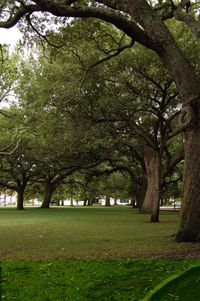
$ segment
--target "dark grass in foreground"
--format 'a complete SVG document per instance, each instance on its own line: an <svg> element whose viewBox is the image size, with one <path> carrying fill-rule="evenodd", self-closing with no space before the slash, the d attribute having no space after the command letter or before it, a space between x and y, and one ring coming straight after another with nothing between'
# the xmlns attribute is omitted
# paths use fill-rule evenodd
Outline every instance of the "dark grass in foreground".
<svg viewBox="0 0 200 301"><path fill-rule="evenodd" d="M198 266L190 269L181 275L174 279L170 281L165 285L155 292L149 299L149 301L159 301L157 300L163 301L168 300L166 301L180 300L189 301L193 300L196 301L200 300L200 265Z"/></svg>
<svg viewBox="0 0 200 301"><path fill-rule="evenodd" d="M200 243L195 244L189 243L177 243L173 241L172 235L177 232L179 221L178 213L161 212L160 223L149 223L150 215L140 215L138 211L128 207L117 206L109 208L101 207L85 208L81 207L69 208L55 208L47 210L35 208L29 208L23 211L18 211L13 208L0 208L0 260L11 259L21 260L28 259L40 260L73 258L80 259L91 259L110 258L114 259L121 258L200 258Z"/></svg>
<svg viewBox="0 0 200 301"><path fill-rule="evenodd" d="M145 297L145 295L162 281L170 276L174 274L183 272L191 266L200 264L200 261L178 260L85 260L56 260L52 261L23 261L19 262L13 261L6 261L2 263L3 273L3 285L2 300L32 301L61 301L65 300L70 301L127 301L139 300ZM174 299L172 300L190 301L190 299Z"/></svg>

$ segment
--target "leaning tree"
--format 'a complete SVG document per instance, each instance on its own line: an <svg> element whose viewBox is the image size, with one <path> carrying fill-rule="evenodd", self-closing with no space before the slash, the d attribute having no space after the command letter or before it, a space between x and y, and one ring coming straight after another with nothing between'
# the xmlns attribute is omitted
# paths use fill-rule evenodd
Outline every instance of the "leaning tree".
<svg viewBox="0 0 200 301"><path fill-rule="evenodd" d="M35 22L37 32L40 32L40 26L46 28L45 33L49 31L45 25L46 18L53 16L63 18L63 22L69 22L68 17L91 18L98 18L114 25L125 33L135 41L154 51L160 58L175 82L181 98L182 111L180 122L185 131L185 160L183 194L183 203L180 226L177 236L177 241L200 241L200 202L199 198L200 192L199 184L200 150L199 100L200 88L200 82L195 69L191 63L185 56L169 30L167 20L171 18L184 22L195 36L199 43L199 25L198 14L199 4L192 5L191 1L178 1L178 4L171 1L156 1L150 4L144 0L129 0L125 1L117 0L99 0L95 1L63 0L59 1L55 0L49 1L43 0L27 1L23 1L3 1L0 10L1 21L0 22L0 27L9 28L13 26L20 21L21 27L25 27L24 18L32 29L31 22Z"/></svg>

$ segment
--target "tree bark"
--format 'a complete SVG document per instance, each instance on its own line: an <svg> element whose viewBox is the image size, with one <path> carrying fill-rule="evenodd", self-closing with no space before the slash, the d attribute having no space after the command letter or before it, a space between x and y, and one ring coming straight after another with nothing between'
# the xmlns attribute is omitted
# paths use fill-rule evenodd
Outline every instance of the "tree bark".
<svg viewBox="0 0 200 301"><path fill-rule="evenodd" d="M144 157L148 184L147 185L147 189L143 205L141 209L142 214L143 213L151 213L151 221L154 222L158 222L159 220L159 203L160 199L161 179L161 161L159 152L158 152L149 146L145 146L144 153Z"/></svg>
<svg viewBox="0 0 200 301"><path fill-rule="evenodd" d="M50 206L50 204L52 196L54 189L53 184L51 182L47 181L45 183L45 193L43 202L40 208L48 209Z"/></svg>
<svg viewBox="0 0 200 301"><path fill-rule="evenodd" d="M147 184L148 186L147 179L146 177L143 177L141 183L141 185L138 197L137 198L137 204L140 211L141 211L144 201L147 190Z"/></svg>
<svg viewBox="0 0 200 301"><path fill-rule="evenodd" d="M22 187L18 187L17 192L18 193L17 198L17 210L24 210L24 205L23 207L24 199L24 188Z"/></svg>
<svg viewBox="0 0 200 301"><path fill-rule="evenodd" d="M181 220L179 230L176 237L177 241L181 241L192 242L200 241L200 171L200 127L198 127L190 131L187 131L186 135L185 148L185 165L184 176L183 195L182 199Z"/></svg>

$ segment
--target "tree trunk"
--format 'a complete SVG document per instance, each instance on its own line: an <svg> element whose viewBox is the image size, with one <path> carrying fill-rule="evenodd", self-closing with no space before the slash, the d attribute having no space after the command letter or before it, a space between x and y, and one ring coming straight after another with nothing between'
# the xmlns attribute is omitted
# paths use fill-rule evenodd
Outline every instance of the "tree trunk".
<svg viewBox="0 0 200 301"><path fill-rule="evenodd" d="M48 209L50 206L50 204L52 196L54 189L54 188L51 182L47 181L46 180L45 187L45 193L43 202L40 208Z"/></svg>
<svg viewBox="0 0 200 301"><path fill-rule="evenodd" d="M200 145L199 112L200 86L200 82L193 67L184 56L180 49L176 44L170 32L161 19L151 8L147 1L135 0L129 0L128 2L132 15L135 19L145 30L148 36L161 45L160 49L154 49L161 59L171 75L176 85L182 100L183 107L181 119L186 119L185 129L186 127L191 126L190 122L197 118L196 126L193 125L193 129L186 133L184 180L183 193L183 199L181 215L181 221L179 230L177 234L177 241L200 241L200 175L199 171L200 163ZM191 106L193 110L191 115Z"/></svg>
<svg viewBox="0 0 200 301"><path fill-rule="evenodd" d="M6 203L6 192L5 190L4 197L4 206L8 205Z"/></svg>
<svg viewBox="0 0 200 301"><path fill-rule="evenodd" d="M88 204L86 205L91 206L93 205L93 199L91 198L88 199Z"/></svg>
<svg viewBox="0 0 200 301"><path fill-rule="evenodd" d="M24 210L24 205L23 207L24 199L24 188L22 187L18 187L17 192L18 193L17 198L17 210Z"/></svg>
<svg viewBox="0 0 200 301"><path fill-rule="evenodd" d="M110 201L110 196L105 195L107 196L106 197L105 206L111 206Z"/></svg>
<svg viewBox="0 0 200 301"><path fill-rule="evenodd" d="M132 208L138 208L138 201L134 199L136 198L132 197L131 200L131 204Z"/></svg>
<svg viewBox="0 0 200 301"><path fill-rule="evenodd" d="M147 190L147 184L148 186L147 179L148 178L144 177L143 176L140 189L139 194L137 198L137 202L139 210L141 211L144 201Z"/></svg>
<svg viewBox="0 0 200 301"><path fill-rule="evenodd" d="M72 206L74 206L73 203L73 197L70 197L70 206L74 207Z"/></svg>
<svg viewBox="0 0 200 301"><path fill-rule="evenodd" d="M181 220L179 230L176 237L177 241L182 241L191 242L200 241L200 171L200 129L199 127L186 133L185 146L185 163L184 176L183 195L182 199Z"/></svg>
<svg viewBox="0 0 200 301"><path fill-rule="evenodd" d="M88 205L87 204L87 199L85 199L83 205L84 206Z"/></svg>
<svg viewBox="0 0 200 301"><path fill-rule="evenodd" d="M143 213L151 213L151 221L154 222L158 222L159 220L159 203L160 199L161 179L161 163L160 154L155 150L149 146L145 146L144 153L144 157L148 184L147 185L147 189L143 205L141 209L142 214Z"/></svg>
<svg viewBox="0 0 200 301"><path fill-rule="evenodd" d="M117 202L117 198L114 198L114 204L115 206L118 205Z"/></svg>

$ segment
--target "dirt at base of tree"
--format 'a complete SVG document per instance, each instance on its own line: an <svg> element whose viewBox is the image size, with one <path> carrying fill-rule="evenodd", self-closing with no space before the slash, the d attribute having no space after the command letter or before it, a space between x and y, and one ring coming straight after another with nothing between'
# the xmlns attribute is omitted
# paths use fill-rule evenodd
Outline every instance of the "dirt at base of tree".
<svg viewBox="0 0 200 301"><path fill-rule="evenodd" d="M163 255L159 256L159 255L155 257L158 259L200 259L200 248L196 249L190 250L187 250L175 251L168 254L169 255L161 256Z"/></svg>

